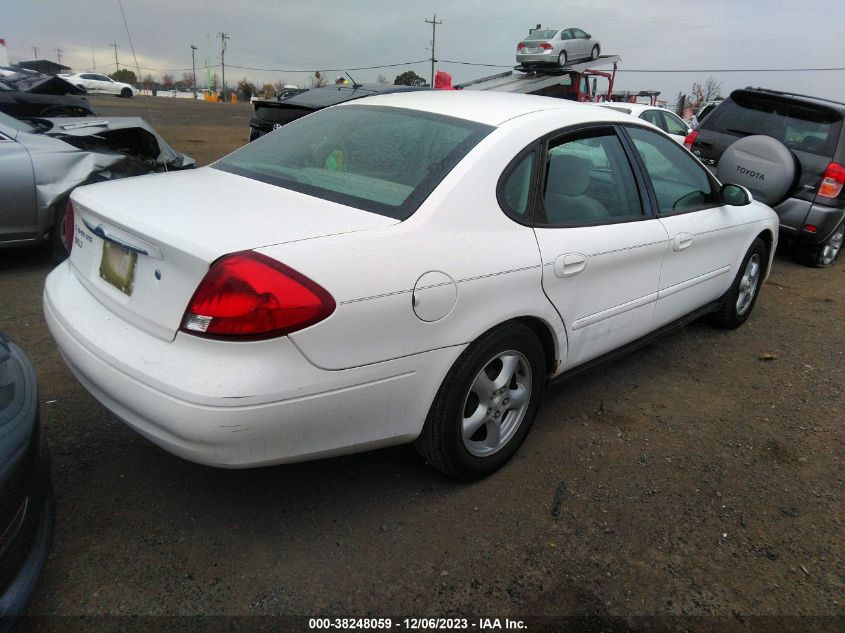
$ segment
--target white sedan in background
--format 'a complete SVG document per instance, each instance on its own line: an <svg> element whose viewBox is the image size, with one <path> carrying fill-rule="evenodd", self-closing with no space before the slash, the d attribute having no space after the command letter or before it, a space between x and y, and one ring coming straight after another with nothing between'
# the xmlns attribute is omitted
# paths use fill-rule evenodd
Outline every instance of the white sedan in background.
<svg viewBox="0 0 845 633"><path fill-rule="evenodd" d="M646 121L659 128L668 134L682 146L686 137L692 130L678 115L663 107L642 104L615 102L603 102L598 105L631 115Z"/></svg>
<svg viewBox="0 0 845 633"><path fill-rule="evenodd" d="M94 73L79 73L70 75L59 75L63 78L77 86L84 88L88 92L94 94L111 94L127 98L135 96L139 93L138 89L129 84L116 81L105 75Z"/></svg>
<svg viewBox="0 0 845 633"><path fill-rule="evenodd" d="M376 96L306 116L204 168L80 187L73 194L70 258L47 277L44 304L48 325L66 362L85 387L118 417L155 443L187 459L216 466L245 467L304 460L413 441L430 465L467 481L492 473L515 453L529 431L546 385L706 313L719 327L736 328L750 316L777 242L778 217L740 186L722 185L689 153L656 128L609 109L526 95L432 91Z"/></svg>

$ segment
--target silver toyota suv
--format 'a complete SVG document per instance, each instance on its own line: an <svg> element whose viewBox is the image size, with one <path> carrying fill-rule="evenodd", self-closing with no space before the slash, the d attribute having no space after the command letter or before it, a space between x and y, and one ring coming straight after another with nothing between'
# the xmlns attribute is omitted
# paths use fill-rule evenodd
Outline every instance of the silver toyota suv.
<svg viewBox="0 0 845 633"><path fill-rule="evenodd" d="M843 123L845 104L820 98L759 88L749 88L735 91L705 118L697 129L687 136L685 146L723 180L745 185L756 198L770 205L780 216L780 240L797 242L796 259L807 266L824 267L832 265L840 253L845 233L845 145L843 141Z"/></svg>

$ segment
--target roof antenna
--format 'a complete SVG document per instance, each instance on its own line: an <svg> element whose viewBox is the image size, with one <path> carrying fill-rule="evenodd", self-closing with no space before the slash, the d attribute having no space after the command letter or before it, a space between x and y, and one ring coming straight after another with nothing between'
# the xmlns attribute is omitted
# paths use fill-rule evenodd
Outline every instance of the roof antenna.
<svg viewBox="0 0 845 633"><path fill-rule="evenodd" d="M362 86L362 85L357 83L348 72L344 73L349 77L352 82L354 90L355 89L358 89L357 88Z"/></svg>

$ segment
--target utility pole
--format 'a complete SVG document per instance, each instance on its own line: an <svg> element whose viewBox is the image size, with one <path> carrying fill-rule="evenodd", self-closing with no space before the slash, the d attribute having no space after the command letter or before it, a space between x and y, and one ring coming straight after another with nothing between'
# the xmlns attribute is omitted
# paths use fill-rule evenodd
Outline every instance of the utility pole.
<svg viewBox="0 0 845 633"><path fill-rule="evenodd" d="M59 48L55 49L55 50L57 53L57 60L60 65L62 60L62 55L63 49Z"/></svg>
<svg viewBox="0 0 845 633"><path fill-rule="evenodd" d="M119 71L119 66L117 49L120 45L115 42L109 45L114 48L115 58L115 65L116 67L115 72Z"/></svg>
<svg viewBox="0 0 845 633"><path fill-rule="evenodd" d="M221 39L221 59L222 81L222 87L223 99L225 100L227 96L226 92L225 69L225 62L226 40L230 39L230 36L226 35L224 31L217 34Z"/></svg>
<svg viewBox="0 0 845 633"><path fill-rule="evenodd" d="M435 13L432 20L425 20L426 23L432 24L432 35L431 58L431 81L430 85L433 89L434 85L434 66L436 61L435 54L436 25L442 24L442 21L437 21L436 15Z"/></svg>
<svg viewBox="0 0 845 633"><path fill-rule="evenodd" d="M32 47L31 47L34 52L35 59L37 60L38 58L38 48L34 46Z"/></svg>
<svg viewBox="0 0 845 633"><path fill-rule="evenodd" d="M198 47L192 44L190 46L192 53L192 64L193 84L193 88L194 98L197 94L196 79L195 56L196 49L198 51Z"/></svg>

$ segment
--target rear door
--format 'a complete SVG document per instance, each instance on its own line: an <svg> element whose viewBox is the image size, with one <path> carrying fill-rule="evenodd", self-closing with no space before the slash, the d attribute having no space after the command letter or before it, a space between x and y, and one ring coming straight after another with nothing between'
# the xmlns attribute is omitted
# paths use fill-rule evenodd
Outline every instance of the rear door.
<svg viewBox="0 0 845 633"><path fill-rule="evenodd" d="M631 165L630 156L616 129L611 126L597 126L553 136L544 149L541 161L541 181L534 225L543 263L542 284L545 292L560 314L567 328L568 344L567 369L575 366L641 337L651 330L662 260L668 244L668 236L661 222L649 213L649 202L641 196L645 188Z"/></svg>
<svg viewBox="0 0 845 633"><path fill-rule="evenodd" d="M675 320L720 297L728 288L733 278L733 268L748 239L748 228L744 223L741 207L722 205L718 184L712 176L680 146L657 132L640 127L625 126L650 182L650 195L660 221L668 234L670 244L661 270L655 321L656 328Z"/></svg>

